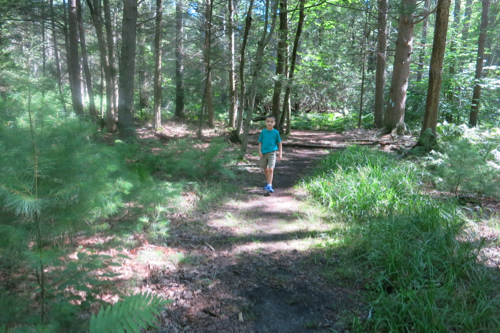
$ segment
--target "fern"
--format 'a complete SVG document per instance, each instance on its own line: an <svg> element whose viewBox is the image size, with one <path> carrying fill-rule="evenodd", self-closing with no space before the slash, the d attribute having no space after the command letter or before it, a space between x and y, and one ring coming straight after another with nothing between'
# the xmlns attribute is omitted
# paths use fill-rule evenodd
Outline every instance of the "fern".
<svg viewBox="0 0 500 333"><path fill-rule="evenodd" d="M170 301L161 299L157 295L147 294L138 294L126 297L122 302L118 302L113 306L109 306L100 310L97 316L93 315L90 322L90 333L101 333L136 332L140 332L141 328L145 329L156 321L155 315L159 315L159 308L171 302Z"/></svg>

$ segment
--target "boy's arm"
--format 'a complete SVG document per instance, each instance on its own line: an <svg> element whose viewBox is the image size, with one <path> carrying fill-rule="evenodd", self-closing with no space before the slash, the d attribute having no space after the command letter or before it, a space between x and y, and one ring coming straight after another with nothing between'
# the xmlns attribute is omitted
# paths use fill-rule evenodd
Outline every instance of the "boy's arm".
<svg viewBox="0 0 500 333"><path fill-rule="evenodd" d="M262 142L259 142L259 149L258 147L259 151L259 154L260 158L263 158L262 149L261 151L262 146Z"/></svg>
<svg viewBox="0 0 500 333"><path fill-rule="evenodd" d="M282 142L279 142L278 147L279 148L278 153L279 153L278 156L278 160L281 161L282 157Z"/></svg>

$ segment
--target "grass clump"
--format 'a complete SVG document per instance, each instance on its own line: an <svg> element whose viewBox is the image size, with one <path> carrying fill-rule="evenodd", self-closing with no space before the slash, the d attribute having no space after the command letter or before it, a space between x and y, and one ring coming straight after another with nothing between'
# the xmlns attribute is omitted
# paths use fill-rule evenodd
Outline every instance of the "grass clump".
<svg viewBox="0 0 500 333"><path fill-rule="evenodd" d="M496 331L500 329L499 300L496 294L494 277L478 259L483 243L469 237L465 231L465 221L452 201L448 202L440 201L422 193L419 185L422 173L418 168L381 152L358 147L352 147L341 153L333 153L324 160L317 174L304 183L315 200L330 208L332 215L343 224L344 241L340 243L324 241L330 251L340 250L341 245L350 260L344 260L361 272L368 299L367 317L354 319L353 330L361 332L403 332Z"/></svg>
<svg viewBox="0 0 500 333"><path fill-rule="evenodd" d="M390 156L367 149L362 149L354 146L348 148L342 153L328 155L321 163L315 177L304 183L306 187L316 201L329 208L337 218L358 220L406 212L411 207L427 205L427 199L419 195L417 183L419 172L417 168L410 164L398 163Z"/></svg>

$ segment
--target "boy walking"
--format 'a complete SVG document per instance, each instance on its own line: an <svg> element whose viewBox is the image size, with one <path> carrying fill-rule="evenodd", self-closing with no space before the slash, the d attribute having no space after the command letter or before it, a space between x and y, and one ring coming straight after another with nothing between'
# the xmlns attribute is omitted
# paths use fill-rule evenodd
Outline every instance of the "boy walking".
<svg viewBox="0 0 500 333"><path fill-rule="evenodd" d="M276 124L276 120L274 116L268 115L265 121L266 128L262 130L259 139L259 146L260 166L264 171L267 184L263 189L271 193L275 193L272 187L273 173L276 162L276 151L278 151L278 161L281 161L282 157L282 141L278 130L274 129L274 125Z"/></svg>

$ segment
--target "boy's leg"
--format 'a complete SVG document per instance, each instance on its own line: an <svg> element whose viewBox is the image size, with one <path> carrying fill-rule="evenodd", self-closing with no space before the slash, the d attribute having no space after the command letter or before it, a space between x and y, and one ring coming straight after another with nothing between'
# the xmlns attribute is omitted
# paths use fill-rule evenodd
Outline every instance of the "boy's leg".
<svg viewBox="0 0 500 333"><path fill-rule="evenodd" d="M260 162L260 165L263 169L267 183L266 187L264 187L264 190L266 190L270 192L274 192L272 189L273 176L274 168L276 161L276 154L274 151L273 153L269 153L264 155Z"/></svg>
<svg viewBox="0 0 500 333"><path fill-rule="evenodd" d="M273 176L273 168L265 168L265 175L267 183L272 186Z"/></svg>
<svg viewBox="0 0 500 333"><path fill-rule="evenodd" d="M266 190L269 185L268 175L267 174L267 167L268 159L266 155L264 155L260 160L260 166L265 175L265 178L267 183L265 187L262 189Z"/></svg>

